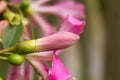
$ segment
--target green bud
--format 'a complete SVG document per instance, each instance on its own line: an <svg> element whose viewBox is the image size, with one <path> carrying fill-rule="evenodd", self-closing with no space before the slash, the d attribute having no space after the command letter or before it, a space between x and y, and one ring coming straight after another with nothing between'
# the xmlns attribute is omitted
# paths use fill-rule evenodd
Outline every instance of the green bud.
<svg viewBox="0 0 120 80"><path fill-rule="evenodd" d="M17 14L9 10L6 10L3 15L4 15L4 18L9 21L10 24L15 25L19 25L20 23L20 16Z"/></svg>
<svg viewBox="0 0 120 80"><path fill-rule="evenodd" d="M30 4L29 0L23 0L19 6L20 8L24 13L25 14L30 14L31 12Z"/></svg>
<svg viewBox="0 0 120 80"><path fill-rule="evenodd" d="M21 54L26 54L34 52L36 45L35 40L27 40L29 41L24 41L17 44L15 48L16 52L19 52Z"/></svg>
<svg viewBox="0 0 120 80"><path fill-rule="evenodd" d="M10 57L9 55L7 61L11 64L15 66L17 66L23 63L24 59L23 56L22 56L18 54L13 54L15 53L11 54Z"/></svg>
<svg viewBox="0 0 120 80"><path fill-rule="evenodd" d="M28 8L30 6L30 2L28 0L24 0L20 3L19 7L22 9Z"/></svg>

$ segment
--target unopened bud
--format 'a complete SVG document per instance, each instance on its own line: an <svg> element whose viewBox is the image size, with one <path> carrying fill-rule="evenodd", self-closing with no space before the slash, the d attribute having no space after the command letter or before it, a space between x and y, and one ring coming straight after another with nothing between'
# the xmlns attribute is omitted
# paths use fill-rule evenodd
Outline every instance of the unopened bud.
<svg viewBox="0 0 120 80"><path fill-rule="evenodd" d="M49 51L63 49L68 47L72 45L76 42L77 42L77 41L79 38L79 36L73 33L67 32L60 32L62 33L57 33L49 36L47 37L42 38L34 40L30 40L21 42L16 45L16 51L27 54L29 53L38 52Z"/></svg>
<svg viewBox="0 0 120 80"><path fill-rule="evenodd" d="M23 0L20 4L19 6L22 11L26 14L30 14L31 12L30 4L29 0Z"/></svg>
<svg viewBox="0 0 120 80"><path fill-rule="evenodd" d="M9 10L6 10L3 15L4 15L4 18L9 21L10 24L15 25L19 25L20 23L20 16L17 14Z"/></svg>
<svg viewBox="0 0 120 80"><path fill-rule="evenodd" d="M19 7L22 9L28 8L30 5L30 4L29 0L24 0L20 3Z"/></svg>
<svg viewBox="0 0 120 80"><path fill-rule="evenodd" d="M18 54L15 53L11 54L9 57L8 55L7 61L11 64L15 66L17 66L23 63L24 59L23 56L22 56Z"/></svg>

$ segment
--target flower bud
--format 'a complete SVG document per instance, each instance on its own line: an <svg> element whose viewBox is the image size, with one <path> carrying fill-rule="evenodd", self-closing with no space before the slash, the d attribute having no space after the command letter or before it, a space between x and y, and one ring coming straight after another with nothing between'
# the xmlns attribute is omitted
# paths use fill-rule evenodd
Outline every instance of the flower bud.
<svg viewBox="0 0 120 80"><path fill-rule="evenodd" d="M19 25L20 23L20 16L17 14L9 10L6 10L3 15L4 15L4 18L9 21L10 24L15 25Z"/></svg>
<svg viewBox="0 0 120 80"><path fill-rule="evenodd" d="M36 46L35 45L35 40L27 40L29 41L24 41L17 44L15 48L16 48L16 52L17 51L21 54L25 54L34 52Z"/></svg>
<svg viewBox="0 0 120 80"><path fill-rule="evenodd" d="M47 37L41 38L36 40L36 47L35 51L49 51L63 49L69 47L75 43L75 41L76 43L79 38L79 36L73 33L69 32L60 32L62 33L57 33Z"/></svg>
<svg viewBox="0 0 120 80"><path fill-rule="evenodd" d="M29 0L23 0L20 4L19 6L22 11L26 14L30 14L31 13L30 4Z"/></svg>
<svg viewBox="0 0 120 80"><path fill-rule="evenodd" d="M7 61L11 64L15 66L17 66L23 63L24 59L23 56L20 55L15 53L14 55L14 53L12 54L9 56L8 55Z"/></svg>
<svg viewBox="0 0 120 80"><path fill-rule="evenodd" d="M19 7L22 9L28 8L30 5L29 1L28 0L24 0L20 3Z"/></svg>
<svg viewBox="0 0 120 80"><path fill-rule="evenodd" d="M34 40L30 40L21 42L16 45L16 51L18 51L20 53L25 53L26 54L34 52L38 52L49 51L63 49L68 47L74 44L79 38L79 36L73 33L67 32L60 32L62 33L57 33L49 36L47 37L42 38Z"/></svg>

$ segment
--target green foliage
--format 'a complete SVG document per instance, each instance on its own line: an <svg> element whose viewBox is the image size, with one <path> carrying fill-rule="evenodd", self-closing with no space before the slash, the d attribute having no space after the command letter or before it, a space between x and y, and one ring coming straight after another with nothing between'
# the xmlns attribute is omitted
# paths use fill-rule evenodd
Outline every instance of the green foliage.
<svg viewBox="0 0 120 80"><path fill-rule="evenodd" d="M8 48L15 45L20 39L22 35L23 31L23 27L21 23L20 25L12 25L7 27L4 31L2 35L2 40L4 48Z"/></svg>

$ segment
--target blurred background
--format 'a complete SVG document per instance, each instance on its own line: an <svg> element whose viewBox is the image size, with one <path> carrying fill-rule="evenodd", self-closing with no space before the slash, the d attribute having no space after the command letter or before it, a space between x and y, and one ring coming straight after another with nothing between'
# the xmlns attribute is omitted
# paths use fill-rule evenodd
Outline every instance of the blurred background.
<svg viewBox="0 0 120 80"><path fill-rule="evenodd" d="M70 80L120 80L120 39L119 35L120 33L120 0L78 0L78 2L80 2L84 3L86 11L86 19L85 19L87 24L79 42L73 46L65 50L64 54L61 55L61 58L67 68L68 68L72 75L72 79ZM5 78L8 66L8 63L5 62L0 60L0 76L4 78Z"/></svg>
<svg viewBox="0 0 120 80"><path fill-rule="evenodd" d="M81 36L81 38L79 44L77 44L68 49L68 54L62 54L70 57L69 61L68 58L64 56L65 61L67 64L66 66L68 67L73 75L73 77L76 77L76 80L120 80L120 40L119 33L120 35L120 1L118 0L77 0L85 4L86 12L86 22L87 24L85 28L84 32ZM78 67L75 67L75 63L76 65ZM74 50L71 50L72 49ZM73 56L70 56L71 55Z"/></svg>

